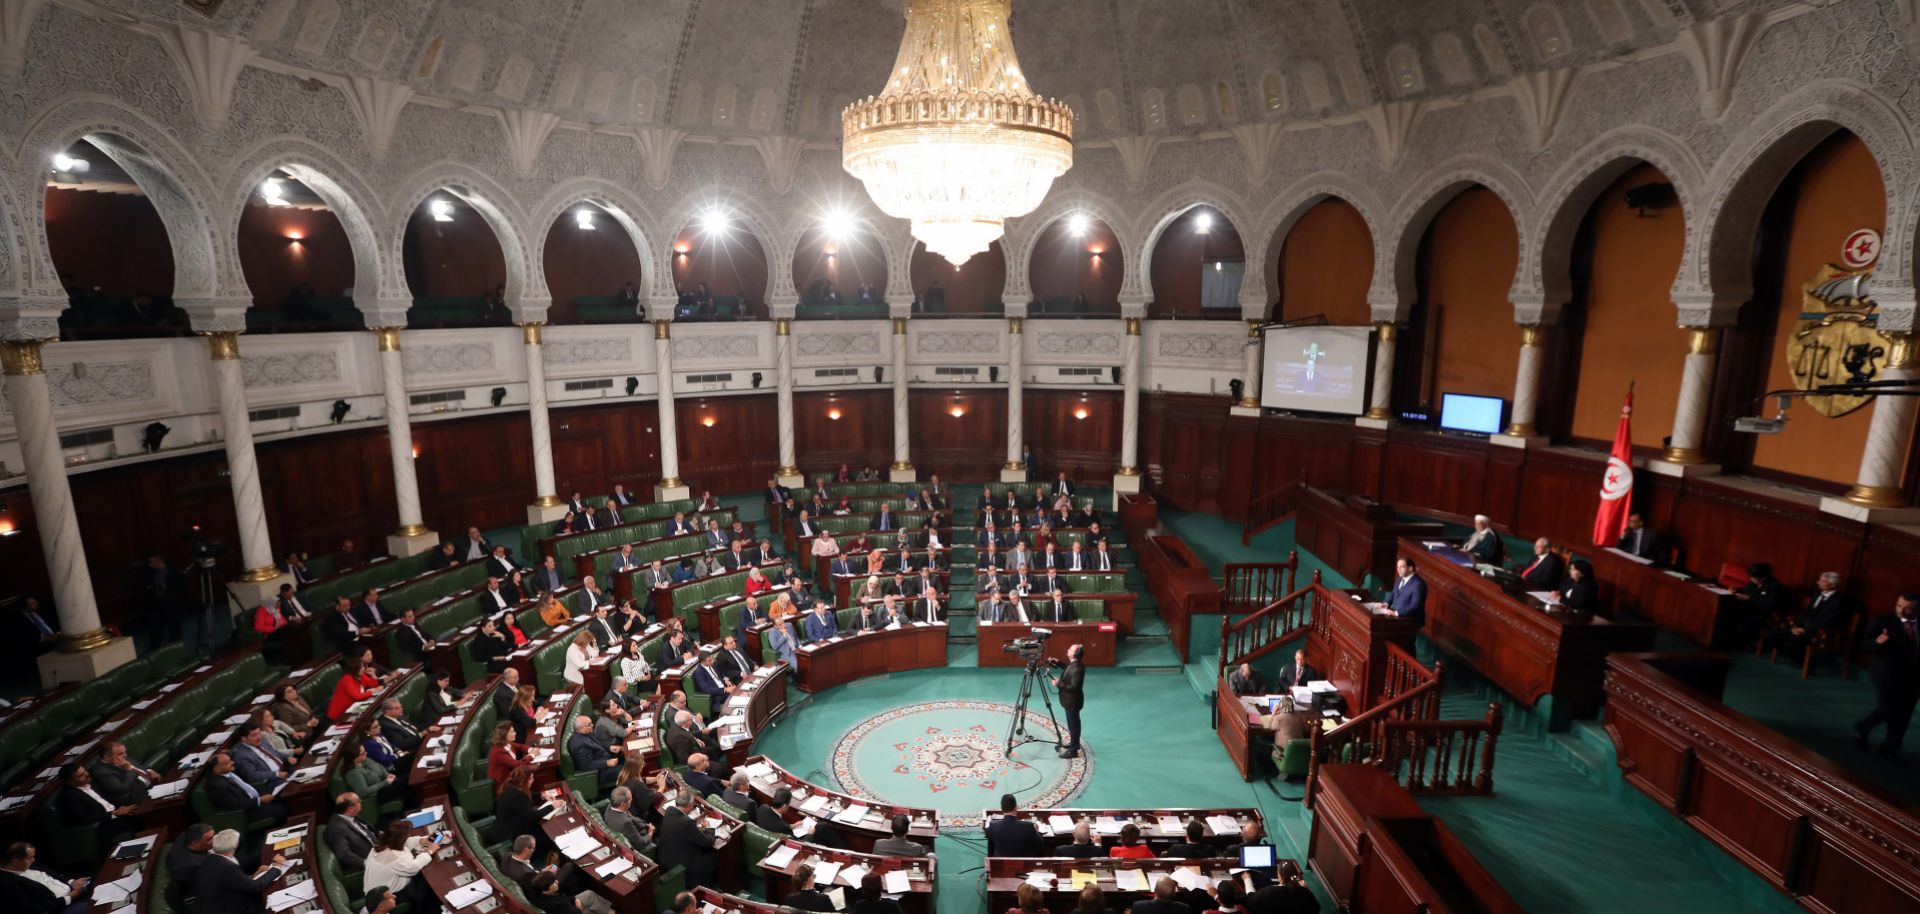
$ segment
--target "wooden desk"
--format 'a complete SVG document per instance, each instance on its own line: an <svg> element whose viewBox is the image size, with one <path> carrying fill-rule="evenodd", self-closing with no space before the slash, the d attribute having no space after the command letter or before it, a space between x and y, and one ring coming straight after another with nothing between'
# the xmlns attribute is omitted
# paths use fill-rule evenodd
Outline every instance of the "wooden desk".
<svg viewBox="0 0 1920 914"><path fill-rule="evenodd" d="M416 878L422 878L443 903L452 891L475 882L483 882L491 885L491 895L463 908L457 908L447 905L445 914L464 912L475 914L509 914L523 909L505 883L480 862L480 856L488 853L485 847L476 847L469 845L461 829L448 819L452 814L449 809L434 827L444 825L453 840L436 852L436 859L425 867Z"/></svg>
<svg viewBox="0 0 1920 914"><path fill-rule="evenodd" d="M795 889L794 874L801 865L828 862L839 865L841 869L831 884L816 883L816 888L824 892L837 887L842 889L849 909L857 899L860 879L847 879L847 868L857 867L875 875L898 871L907 873L909 888L898 895L898 902L908 914L929 914L932 910L936 883L934 878L935 862L932 858L914 858L883 856L834 849L785 837L770 846L768 857L759 861L758 868L766 883L769 899L783 899ZM769 858L789 853L786 848L791 848L791 858L779 867L769 864Z"/></svg>
<svg viewBox="0 0 1920 914"><path fill-rule="evenodd" d="M811 642L797 649L795 687L804 692L815 692L869 676L924 668L945 666L947 662L947 623L913 623L895 628L862 631L823 642Z"/></svg>
<svg viewBox="0 0 1920 914"><path fill-rule="evenodd" d="M1052 630L1054 634L1043 646L1046 656L1064 661L1070 644L1080 643L1086 646L1083 661L1088 666L1114 666L1117 662L1117 623L1109 621L1048 623L1037 626ZM977 624L977 641L978 663L979 667L1019 667L1024 665L1017 654L1006 651L1005 646L1014 640L1031 637L1034 625L1023 623L982 623Z"/></svg>
<svg viewBox="0 0 1920 914"><path fill-rule="evenodd" d="M498 676L490 676L465 692L461 700L450 713L435 721L448 741L437 763L424 756L411 773L407 786L427 805L449 802L446 798L449 791L448 781L453 758L463 739L468 738L474 720L481 708L490 704L499 680ZM484 766L487 739L491 736L491 732L477 738L481 746L479 757Z"/></svg>
<svg viewBox="0 0 1920 914"><path fill-rule="evenodd" d="M1417 541L1401 539L1398 555L1412 559L1428 590L1425 608L1427 637L1487 677L1524 705L1532 706L1545 697L1552 697L1550 729L1565 729L1573 717L1589 717L1598 712L1602 701L1606 654L1617 651L1646 651L1652 647L1656 629L1653 625L1618 623L1581 613L1545 611L1505 592L1499 585L1460 563L1457 549L1431 553Z"/></svg>
<svg viewBox="0 0 1920 914"><path fill-rule="evenodd" d="M754 740L776 716L786 711L788 668L784 663L777 662L761 665L743 679L736 691L705 718L710 722L724 716L738 715L745 719L707 731L725 748L726 760L732 768L741 765L752 750ZM662 696L669 695L693 669L693 665L684 665L660 673ZM682 691L695 694L689 683Z"/></svg>
<svg viewBox="0 0 1920 914"><path fill-rule="evenodd" d="M1739 614L1739 603L1729 594L1716 593L1718 582L1689 575L1682 577L1613 549L1596 549L1583 553L1594 567L1600 605L1635 613L1704 646L1725 646Z"/></svg>
<svg viewBox="0 0 1920 914"><path fill-rule="evenodd" d="M1717 696L1728 660L1719 654L1616 654L1608 658L1605 724L1625 780L1775 887L1794 896L1811 911L1884 912L1920 910L1920 811L1795 741L1725 706Z"/></svg>
<svg viewBox="0 0 1920 914"><path fill-rule="evenodd" d="M1067 914L1077 906L1079 891L1073 884L1073 873L1096 873L1093 883L1101 889L1110 910L1127 911L1134 902L1152 897L1150 880L1146 889L1121 889L1115 874L1124 871L1138 872L1144 880L1149 871L1184 870L1202 877L1210 884L1232 878L1240 871L1238 859L1186 859L1177 868L1157 859L1119 858L1028 858L988 857L985 878L989 912L1008 911L1017 906L1017 889L1035 872L1050 872L1056 880L1053 887L1041 890L1049 911L1058 914ZM1175 894L1191 910L1203 910L1206 892L1196 889L1183 889ZM1276 878L1285 879L1297 878L1300 871L1296 861L1279 860Z"/></svg>
<svg viewBox="0 0 1920 914"><path fill-rule="evenodd" d="M556 842L563 835L576 829L582 829L602 846L581 858L571 858L577 869L612 906L613 910L622 914L650 914L654 911L653 884L658 872L657 864L615 838L583 807L578 797L561 785L546 792L545 798L562 809L556 815L542 820L541 827L546 837ZM629 863L629 869L609 876L600 875L599 868L610 865L616 857Z"/></svg>
<svg viewBox="0 0 1920 914"><path fill-rule="evenodd" d="M1198 819L1207 831L1199 843L1223 850L1241 842L1241 828L1248 822L1258 823L1265 835L1264 817L1257 808L1168 808L1146 809L1049 808L1045 809L1020 809L1003 813L996 809L982 810L982 832L997 817L1008 817L1032 821L1042 836L1055 845L1072 843L1075 826L1083 820L1089 824L1094 842L1117 838L1121 825L1132 823L1140 830L1141 842L1156 848L1156 857L1172 844L1187 843L1185 828L1189 821ZM1208 819L1214 816L1224 816L1234 820L1231 828L1216 828ZM1109 827L1101 828L1103 820Z"/></svg>
<svg viewBox="0 0 1920 914"><path fill-rule="evenodd" d="M1370 573L1376 581L1391 581L1398 538L1437 539L1444 533L1444 525L1434 522L1402 521L1391 507L1356 495L1341 496L1309 486L1300 488L1295 513L1295 538L1297 546L1321 559L1347 580L1359 586Z"/></svg>
<svg viewBox="0 0 1920 914"><path fill-rule="evenodd" d="M1199 614L1216 614L1221 612L1220 585L1212 577L1206 566L1184 541L1169 534L1149 532L1137 539L1136 551L1140 568L1156 601L1156 610L1168 625L1170 640L1183 663L1189 659L1190 617Z"/></svg>
<svg viewBox="0 0 1920 914"><path fill-rule="evenodd" d="M850 849L870 854L876 841L891 837L891 820L894 815L906 815L910 818L909 838L935 851L938 834L936 810L897 805L857 798L819 786L797 776L763 756L754 756L736 768L749 774L750 788L757 802L769 802L777 788L786 787L792 792L793 802L785 819L791 824L812 818L820 825L830 827L845 838ZM866 807L867 813L858 821L831 821L832 817L853 806Z"/></svg>
<svg viewBox="0 0 1920 914"><path fill-rule="evenodd" d="M744 866L745 824L714 807L695 791L694 816L703 826L713 831L713 850L716 860L715 879L721 892L738 892L744 885ZM666 815L680 786L673 778L667 781L668 790L656 796L655 811L662 816Z"/></svg>
<svg viewBox="0 0 1920 914"><path fill-rule="evenodd" d="M1523 914L1519 906L1438 819L1427 815L1387 771L1371 765L1331 765L1321 768L1321 785L1309 838L1309 859L1315 872L1341 909L1357 911L1416 911L1443 914L1477 912L1484 914Z"/></svg>
<svg viewBox="0 0 1920 914"><path fill-rule="evenodd" d="M155 867L170 835L165 828L149 828L106 848L108 856L93 879L90 891L98 892L99 887L139 873L140 887L129 893L130 904L120 905L104 903L95 896L90 896L93 902L85 908L86 914L101 914L124 909L130 914L141 914L154 908L147 901L154 884ZM112 853L115 847L130 841L152 841L140 856L123 859L114 859Z"/></svg>
<svg viewBox="0 0 1920 914"><path fill-rule="evenodd" d="M858 588L863 587L868 576L864 574L831 575L831 588L835 607L846 607L856 605L852 596ZM951 592L951 572L945 568L933 572L934 587L944 602ZM903 575L904 581L910 588L917 583L917 572ZM880 577L883 589L892 584L892 572L887 572ZM923 590L905 598L918 600L923 594Z"/></svg>

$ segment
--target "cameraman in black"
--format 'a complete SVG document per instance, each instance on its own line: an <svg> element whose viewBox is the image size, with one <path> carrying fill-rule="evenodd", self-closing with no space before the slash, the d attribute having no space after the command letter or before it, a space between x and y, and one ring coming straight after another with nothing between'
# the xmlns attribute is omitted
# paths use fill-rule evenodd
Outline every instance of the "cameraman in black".
<svg viewBox="0 0 1920 914"><path fill-rule="evenodd" d="M1061 706L1065 712L1069 737L1068 743L1057 752L1060 758L1073 758L1078 756L1080 749L1081 722L1080 713L1084 703L1083 689L1085 670L1083 661L1084 645L1077 643L1068 647L1068 658L1059 675L1051 680L1059 695Z"/></svg>

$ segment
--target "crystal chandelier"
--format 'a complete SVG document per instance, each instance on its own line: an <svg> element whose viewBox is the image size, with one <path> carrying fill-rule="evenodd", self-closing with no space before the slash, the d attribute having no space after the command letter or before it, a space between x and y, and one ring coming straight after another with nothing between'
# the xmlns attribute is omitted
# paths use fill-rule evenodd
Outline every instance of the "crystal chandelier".
<svg viewBox="0 0 1920 914"><path fill-rule="evenodd" d="M1065 103L1033 95L1019 67L1008 26L1010 0L905 0L906 29L891 76L881 95L851 104L843 114L845 170L863 182L876 205L890 216L911 220L913 236L957 266L1003 235L1005 220L1032 212L1042 201L1053 180L1072 166L1072 112Z"/></svg>

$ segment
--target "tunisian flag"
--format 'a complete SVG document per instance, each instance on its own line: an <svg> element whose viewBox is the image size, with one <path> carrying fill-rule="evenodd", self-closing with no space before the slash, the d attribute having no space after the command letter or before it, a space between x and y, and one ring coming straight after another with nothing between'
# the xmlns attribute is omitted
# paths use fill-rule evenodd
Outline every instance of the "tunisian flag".
<svg viewBox="0 0 1920 914"><path fill-rule="evenodd" d="M1593 535L1593 545L1602 547L1611 546L1623 535L1630 510L1632 485L1630 418L1632 410L1633 397L1631 385L1625 398L1610 455L1604 471Z"/></svg>

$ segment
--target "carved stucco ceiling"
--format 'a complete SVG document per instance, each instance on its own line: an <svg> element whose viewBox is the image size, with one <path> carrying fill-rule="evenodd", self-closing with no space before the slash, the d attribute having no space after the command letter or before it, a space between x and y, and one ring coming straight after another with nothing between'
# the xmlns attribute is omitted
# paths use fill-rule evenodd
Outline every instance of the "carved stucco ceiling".
<svg viewBox="0 0 1920 914"><path fill-rule="evenodd" d="M722 135L797 134L823 139L837 136L841 106L882 86L902 31L900 0L224 0L209 18L182 0L97 0L98 5L151 21L177 20L246 38L265 58L324 72L381 77L410 84L423 95L477 105L554 111L568 119L616 127L671 123L696 132ZM1036 91L1074 103L1082 138L1219 129L1239 121L1329 117L1385 100L1455 95L1507 81L1515 72L1589 64L1671 41L1678 24L1746 8L1779 6L1790 0L1015 0L1013 28L1022 62Z"/></svg>

